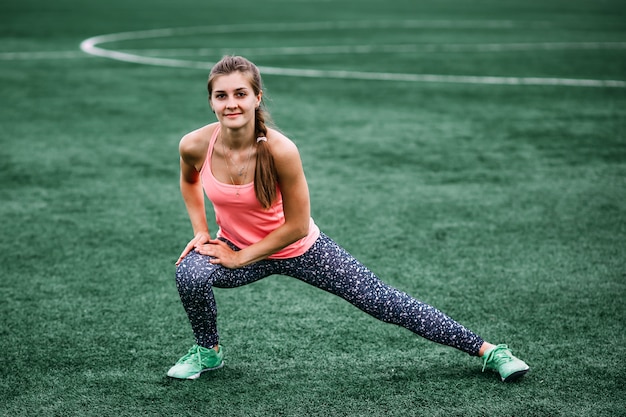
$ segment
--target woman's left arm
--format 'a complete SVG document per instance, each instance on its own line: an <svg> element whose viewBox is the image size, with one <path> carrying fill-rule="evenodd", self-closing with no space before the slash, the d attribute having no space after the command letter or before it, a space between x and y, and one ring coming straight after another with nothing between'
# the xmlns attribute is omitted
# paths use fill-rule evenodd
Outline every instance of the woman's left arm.
<svg viewBox="0 0 626 417"><path fill-rule="evenodd" d="M283 202L284 218L285 222L260 241L239 251L232 251L222 240L212 240L206 245L198 249L201 254L212 256L211 262L230 268L239 268L266 258L307 235L309 230L310 216L310 205L309 192L299 152L295 144L290 140L276 131L271 131L268 140L278 175Z"/></svg>

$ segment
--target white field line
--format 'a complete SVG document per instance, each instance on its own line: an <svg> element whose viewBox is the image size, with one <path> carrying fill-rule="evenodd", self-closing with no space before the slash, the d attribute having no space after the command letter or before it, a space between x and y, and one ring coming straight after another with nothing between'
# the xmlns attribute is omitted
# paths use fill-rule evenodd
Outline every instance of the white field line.
<svg viewBox="0 0 626 417"><path fill-rule="evenodd" d="M65 59L69 59L84 58L90 56L81 51L34 51L32 52L4 52L0 53L0 60L11 61L22 60Z"/></svg>
<svg viewBox="0 0 626 417"><path fill-rule="evenodd" d="M221 25L206 27L172 28L118 33L97 36L84 40L80 45L81 50L88 54L126 62L148 65L209 70L215 63L145 56L135 53L104 49L98 45L106 43L132 40L190 35L204 33L239 33L313 31L337 29L361 29L368 30L398 28L491 28L506 29L516 27L513 21L432 21L409 20L405 21L366 21L352 22L348 21L332 22ZM618 80L605 80L581 79L525 77L501 77L458 75L416 74L330 70L300 69L273 67L258 67L264 74L303 77L371 80L482 84L487 85L519 85L591 87L609 87L626 88L626 81ZM483 44L481 48L495 52L499 48L531 48L533 44L519 43L512 46L497 44ZM610 43L588 42L579 44L584 48L595 49L605 48L609 46L623 48L623 42ZM396 48L400 52L405 52L416 45L387 45L389 49ZM571 44L543 43L543 49L560 48ZM466 48L466 45L448 45L449 50ZM367 51L367 46L359 46L356 51ZM301 53L301 48L295 48Z"/></svg>
<svg viewBox="0 0 626 417"><path fill-rule="evenodd" d="M134 54L153 55L172 57L184 55L205 56L220 56L233 50L242 55L268 56L287 55L346 54L395 53L440 52L500 52L533 51L580 50L603 50L626 49L626 42L573 42L571 43L515 43L493 44L414 44L392 45L349 45L327 46L301 46L258 48L191 48L123 50L123 52Z"/></svg>
<svg viewBox="0 0 626 417"><path fill-rule="evenodd" d="M552 78L520 77L471 76L459 75L417 74L389 73L376 73L353 71L320 70L310 69L295 69L268 67L259 67L260 71L264 74L318 78L331 78L388 81L405 81L439 83L454 83L500 85L519 85L552 86L593 87L611 87L626 88L626 81L614 80L576 79Z"/></svg>
<svg viewBox="0 0 626 417"><path fill-rule="evenodd" d="M117 33L98 37L102 39L111 38L115 40L145 39L159 37L182 36L199 34L236 33L298 32L307 31L341 30L352 29L372 30L385 29L418 29L422 28L433 29L511 29L517 27L514 21L502 20L410 20L394 21L376 20L374 21L338 21L316 22L286 23L261 23L186 27L182 28L168 28ZM547 26L545 22L535 22L534 26L539 27Z"/></svg>
<svg viewBox="0 0 626 417"><path fill-rule="evenodd" d="M500 52L533 51L582 50L607 50L626 49L626 42L535 42L537 43L467 44L413 44L391 45L348 45L326 46L300 46L257 48L236 48L237 53L243 55L266 56L291 55L344 54L397 53L440 52ZM173 49L134 49L117 51L137 55L154 55L168 57L173 57L185 55L204 56L220 56L229 52L233 49L219 48L175 48ZM0 60L75 59L93 56L80 51L35 51L31 52L0 52Z"/></svg>

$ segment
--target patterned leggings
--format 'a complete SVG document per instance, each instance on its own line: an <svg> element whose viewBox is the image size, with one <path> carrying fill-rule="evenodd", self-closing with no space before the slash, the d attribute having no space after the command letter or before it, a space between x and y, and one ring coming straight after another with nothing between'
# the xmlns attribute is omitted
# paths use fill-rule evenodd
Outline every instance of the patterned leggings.
<svg viewBox="0 0 626 417"><path fill-rule="evenodd" d="M192 251L183 260L176 270L176 282L180 297L189 319L197 342L200 346L211 347L219 342L216 322L217 310L212 288L232 288L248 284L274 274L291 276L343 298L363 311L382 321L399 325L429 340L456 348L476 357L483 342L481 338L440 311L386 284L346 251L322 233L313 246L304 254L295 258L276 260L263 260L239 269L231 269L209 263L207 256Z"/></svg>

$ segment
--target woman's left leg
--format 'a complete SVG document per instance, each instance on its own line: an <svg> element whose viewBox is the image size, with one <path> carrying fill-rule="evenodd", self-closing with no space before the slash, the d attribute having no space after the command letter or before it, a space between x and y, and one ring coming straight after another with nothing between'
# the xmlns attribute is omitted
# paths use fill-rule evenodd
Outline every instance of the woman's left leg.
<svg viewBox="0 0 626 417"><path fill-rule="evenodd" d="M429 340L455 348L477 357L484 340L437 309L410 296L383 282L378 277L346 251L322 233L316 243L303 256L282 261L282 274L289 275L341 297L365 312L383 321L401 326Z"/></svg>

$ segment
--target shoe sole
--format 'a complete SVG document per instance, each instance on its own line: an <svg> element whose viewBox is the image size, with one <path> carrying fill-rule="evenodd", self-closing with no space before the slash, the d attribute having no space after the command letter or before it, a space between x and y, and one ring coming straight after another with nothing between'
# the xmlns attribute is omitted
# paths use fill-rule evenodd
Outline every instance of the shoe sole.
<svg viewBox="0 0 626 417"><path fill-rule="evenodd" d="M530 368L528 368L523 370L515 372L505 378L501 378L502 382L513 382L524 376L525 374L529 372Z"/></svg>

